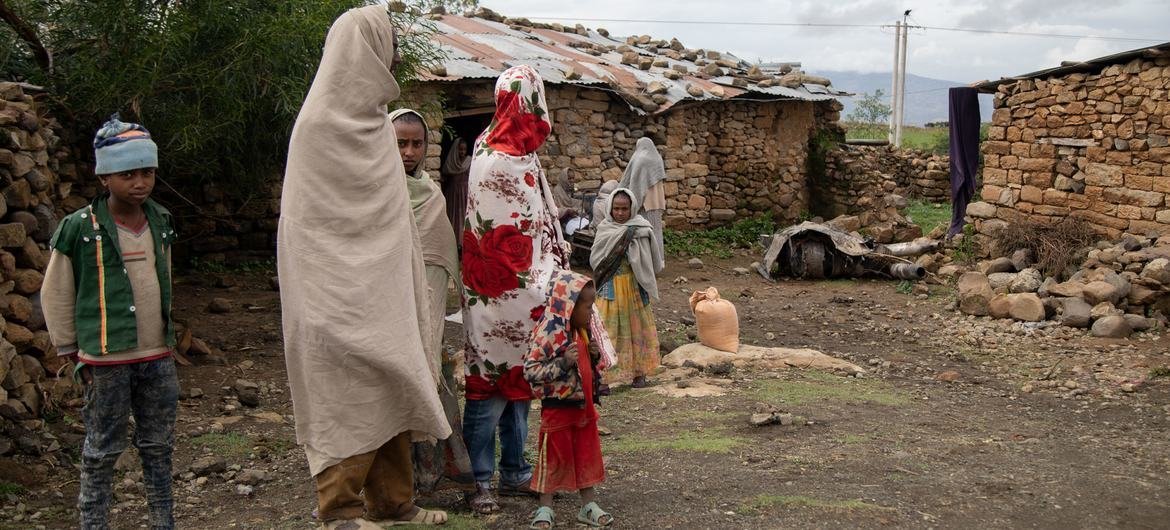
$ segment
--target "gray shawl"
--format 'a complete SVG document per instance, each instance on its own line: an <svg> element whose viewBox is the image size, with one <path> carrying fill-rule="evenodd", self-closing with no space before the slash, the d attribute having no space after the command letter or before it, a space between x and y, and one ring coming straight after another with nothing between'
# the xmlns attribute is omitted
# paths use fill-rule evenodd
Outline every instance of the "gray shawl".
<svg viewBox="0 0 1170 530"><path fill-rule="evenodd" d="M590 257L590 265L595 270L612 268L604 266L616 258L620 258L623 251L630 264L638 283L654 301L659 299L656 275L664 266L662 256L658 254L653 243L651 223L640 215L634 215L626 222L620 224L613 220L609 204L617 194L623 192L631 197L631 211L636 212L639 204L629 189L619 188L611 193L607 201L605 220L597 226ZM628 245L623 250L622 245Z"/></svg>
<svg viewBox="0 0 1170 530"><path fill-rule="evenodd" d="M619 185L631 191L636 202L640 205L644 203L646 191L653 186L666 178L664 161L651 140L647 136L638 140L634 151L630 159Z"/></svg>

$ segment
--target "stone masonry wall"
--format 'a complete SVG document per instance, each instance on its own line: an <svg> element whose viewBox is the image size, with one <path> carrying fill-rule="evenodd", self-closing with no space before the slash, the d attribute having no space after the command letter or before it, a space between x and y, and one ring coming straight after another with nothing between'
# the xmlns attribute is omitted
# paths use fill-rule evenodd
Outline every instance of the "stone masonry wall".
<svg viewBox="0 0 1170 530"><path fill-rule="evenodd" d="M950 201L949 168L949 157L910 149L897 149L890 146L860 146L840 144L827 153L824 179L817 183L818 188L814 193L818 199L812 213L828 218L849 214L856 214L871 208L880 199L890 193L935 203L946 203Z"/></svg>
<svg viewBox="0 0 1170 530"><path fill-rule="evenodd" d="M1001 85L995 97L995 109L988 139L982 146L985 162L981 200L967 209L981 234L988 235L1020 218L1055 222L1068 216L1085 217L1103 236L1114 239L1124 233L1170 235L1170 142L1170 58L1136 59L1128 63L1108 66L1097 72L1077 73L1046 79L1029 79Z"/></svg>

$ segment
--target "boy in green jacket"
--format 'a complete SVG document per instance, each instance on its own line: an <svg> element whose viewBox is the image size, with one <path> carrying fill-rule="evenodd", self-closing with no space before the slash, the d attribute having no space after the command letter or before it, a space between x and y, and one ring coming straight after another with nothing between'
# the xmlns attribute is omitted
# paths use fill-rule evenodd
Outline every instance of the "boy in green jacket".
<svg viewBox="0 0 1170 530"><path fill-rule="evenodd" d="M107 529L115 462L126 447L129 414L135 415L134 442L141 458L152 529L174 528L171 486L173 435L179 389L172 351L175 342L171 310L171 249L175 236L169 211L149 199L155 183L158 150L148 131L140 125L120 122L115 114L97 133L94 140L97 175L107 192L62 221L50 243L52 253L42 289L42 303L49 334L60 355L70 356L84 385L83 419L87 431L82 452L79 504L81 529Z"/></svg>

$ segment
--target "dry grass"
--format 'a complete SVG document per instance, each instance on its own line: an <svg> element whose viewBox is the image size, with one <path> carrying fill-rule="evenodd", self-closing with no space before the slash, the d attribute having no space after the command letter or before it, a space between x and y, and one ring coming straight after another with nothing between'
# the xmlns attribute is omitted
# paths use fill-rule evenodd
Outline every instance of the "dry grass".
<svg viewBox="0 0 1170 530"><path fill-rule="evenodd" d="M1000 249L1007 253L1022 249L1030 250L1036 261L1035 267L1047 276L1058 276L1070 265L1075 265L1074 261L1080 249L1095 242L1098 236L1090 224L1083 219L1074 217L1051 223L1045 223L1029 220L1018 221L994 234Z"/></svg>

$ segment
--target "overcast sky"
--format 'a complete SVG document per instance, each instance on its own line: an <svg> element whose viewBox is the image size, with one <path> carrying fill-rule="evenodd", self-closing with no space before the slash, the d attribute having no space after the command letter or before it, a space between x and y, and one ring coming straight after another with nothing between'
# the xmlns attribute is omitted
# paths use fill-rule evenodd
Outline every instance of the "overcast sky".
<svg viewBox="0 0 1170 530"><path fill-rule="evenodd" d="M792 23L891 24L907 9L912 9L910 23L917 25L1003 31L1158 39L1147 42L977 34L918 29L909 34L907 68L908 73L965 83L1020 74L1059 65L1063 60L1083 60L1170 40L1170 1L1166 0L811 0L482 0L480 4L512 17L562 17L570 22L591 18L650 20L739 21ZM678 37L687 47L716 49L733 53L747 60L800 61L806 71L843 70L890 72L893 59L893 29L872 28L825 28L610 22L581 22L591 28L604 27L614 35L649 34L657 38Z"/></svg>

